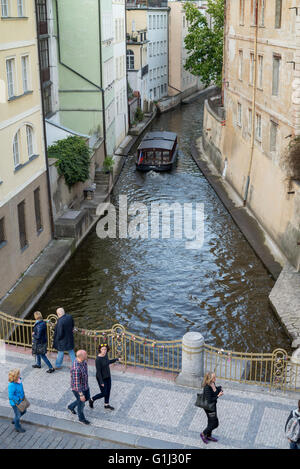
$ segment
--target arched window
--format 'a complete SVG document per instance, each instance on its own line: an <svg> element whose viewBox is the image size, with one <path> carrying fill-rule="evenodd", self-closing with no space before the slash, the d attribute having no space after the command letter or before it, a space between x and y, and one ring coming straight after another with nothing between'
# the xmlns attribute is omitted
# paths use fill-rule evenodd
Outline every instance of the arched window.
<svg viewBox="0 0 300 469"><path fill-rule="evenodd" d="M31 126L30 125L26 125L26 132L27 142L28 158L30 158L34 153L34 143L33 130Z"/></svg>
<svg viewBox="0 0 300 469"><path fill-rule="evenodd" d="M127 69L129 70L133 70L134 68L134 54L132 50L128 50L127 53Z"/></svg>
<svg viewBox="0 0 300 469"><path fill-rule="evenodd" d="M14 164L16 168L20 163L20 153L19 149L20 137L20 131L19 131L15 134L13 142L13 152Z"/></svg>

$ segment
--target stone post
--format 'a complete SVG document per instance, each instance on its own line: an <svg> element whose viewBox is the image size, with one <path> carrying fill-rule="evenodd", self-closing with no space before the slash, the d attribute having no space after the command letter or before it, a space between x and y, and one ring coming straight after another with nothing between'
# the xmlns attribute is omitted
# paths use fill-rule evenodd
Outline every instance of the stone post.
<svg viewBox="0 0 300 469"><path fill-rule="evenodd" d="M204 351L203 353L204 337L200 333L196 332L188 332L183 336L182 343L182 369L180 373L175 380L177 384L185 386L196 387L201 387L202 378L204 373Z"/></svg>
<svg viewBox="0 0 300 469"><path fill-rule="evenodd" d="M291 385L297 387L295 388L300 388L300 347L293 352L291 359L291 374L290 379Z"/></svg>

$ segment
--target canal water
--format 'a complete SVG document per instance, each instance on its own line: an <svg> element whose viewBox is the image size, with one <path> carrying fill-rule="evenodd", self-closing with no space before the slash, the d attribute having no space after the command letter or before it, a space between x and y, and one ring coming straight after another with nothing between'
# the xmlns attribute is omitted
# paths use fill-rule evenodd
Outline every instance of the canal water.
<svg viewBox="0 0 300 469"><path fill-rule="evenodd" d="M134 239L99 239L95 230L89 234L48 291L35 308L41 311L45 317L61 306L73 316L78 326L90 329L110 328L114 323L119 323L135 334L158 340L169 340L180 339L187 331L198 331L202 333L207 343L217 347L246 352L270 352L279 347L290 351L290 341L268 304L268 297L274 282L243 236L190 156L191 143L201 135L204 99L199 100L157 117L149 130L168 130L178 133L180 149L176 166L169 174L135 172L134 158L128 158L113 193L112 203L118 208L119 195L127 195L128 205L139 201L150 207L151 202L168 203L204 203L204 241L202 249L186 249L185 239Z"/></svg>

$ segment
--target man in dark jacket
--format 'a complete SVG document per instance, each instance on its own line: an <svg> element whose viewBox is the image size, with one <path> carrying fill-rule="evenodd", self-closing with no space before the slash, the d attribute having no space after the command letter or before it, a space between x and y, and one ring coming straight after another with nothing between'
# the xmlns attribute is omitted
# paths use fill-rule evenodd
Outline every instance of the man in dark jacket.
<svg viewBox="0 0 300 469"><path fill-rule="evenodd" d="M58 350L57 361L56 359L55 369L61 369L64 357L64 352L67 351L68 352L72 362L73 363L75 359L74 346L74 335L73 337L74 322L72 316L68 314L66 314L63 308L58 308L56 312L58 317L58 320L55 329L54 334L53 347Z"/></svg>

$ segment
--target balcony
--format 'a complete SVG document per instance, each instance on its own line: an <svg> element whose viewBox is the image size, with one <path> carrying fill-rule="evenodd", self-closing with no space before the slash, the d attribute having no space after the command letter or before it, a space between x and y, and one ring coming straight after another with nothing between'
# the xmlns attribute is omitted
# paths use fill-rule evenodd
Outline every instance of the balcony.
<svg viewBox="0 0 300 469"><path fill-rule="evenodd" d="M127 33L126 36L126 42L130 44L131 43L142 43L147 42L147 32L145 29L144 31L132 32L131 34Z"/></svg>

